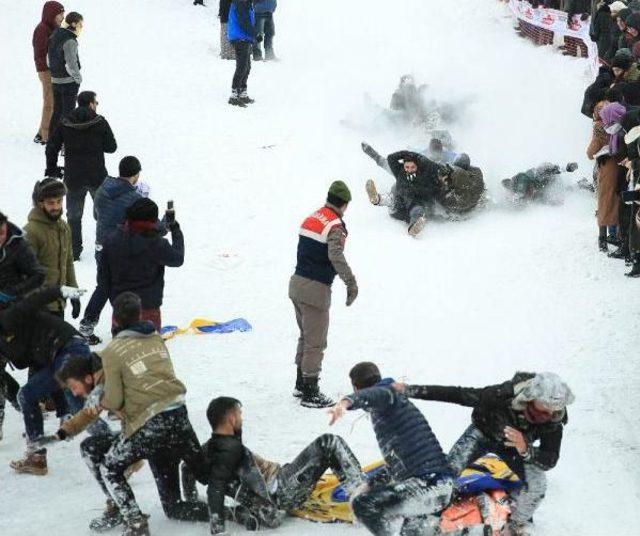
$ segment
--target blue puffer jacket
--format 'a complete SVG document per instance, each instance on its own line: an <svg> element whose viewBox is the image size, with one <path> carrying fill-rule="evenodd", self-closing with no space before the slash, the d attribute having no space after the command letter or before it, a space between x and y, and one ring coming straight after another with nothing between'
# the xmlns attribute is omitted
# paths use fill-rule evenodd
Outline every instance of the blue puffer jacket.
<svg viewBox="0 0 640 536"><path fill-rule="evenodd" d="M351 402L350 410L362 409L370 413L378 444L392 477L398 482L413 477L435 481L443 477L451 477L452 473L443 450L425 418L418 408L403 395L398 394L391 385L394 380L387 377L371 387L345 397Z"/></svg>
<svg viewBox="0 0 640 536"><path fill-rule="evenodd" d="M270 13L274 13L277 7L277 0L254 0L254 10L256 14Z"/></svg>
<svg viewBox="0 0 640 536"><path fill-rule="evenodd" d="M255 15L252 3L252 0L233 0L229 13L227 28L228 39L230 42L235 41L245 41L253 43L255 35Z"/></svg>
<svg viewBox="0 0 640 536"><path fill-rule="evenodd" d="M130 206L138 199L142 197L135 187L125 179L108 176L97 191L94 202L97 217L96 242L101 245L105 242L108 236L117 230L118 226L124 222L126 209Z"/></svg>

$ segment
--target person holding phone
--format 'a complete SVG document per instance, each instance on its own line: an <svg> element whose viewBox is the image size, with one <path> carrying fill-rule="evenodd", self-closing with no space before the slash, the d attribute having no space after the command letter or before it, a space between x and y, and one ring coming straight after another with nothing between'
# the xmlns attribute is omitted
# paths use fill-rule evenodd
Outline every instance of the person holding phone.
<svg viewBox="0 0 640 536"><path fill-rule="evenodd" d="M104 243L98 268L98 285L103 288L112 304L117 296L126 291L132 292L140 296L142 307L142 320L152 321L157 331L161 329L161 307L163 299L165 266L178 267L184 263L184 236L176 219L173 202L169 201L165 215L165 224L171 235L171 242L161 235L158 218L158 206L151 199L139 198L126 211L124 224L112 235Z"/></svg>

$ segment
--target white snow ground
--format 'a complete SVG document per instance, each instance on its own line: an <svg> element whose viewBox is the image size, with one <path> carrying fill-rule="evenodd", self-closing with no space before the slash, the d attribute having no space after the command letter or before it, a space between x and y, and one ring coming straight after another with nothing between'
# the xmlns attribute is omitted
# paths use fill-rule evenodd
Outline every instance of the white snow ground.
<svg viewBox="0 0 640 536"><path fill-rule="evenodd" d="M286 285L294 266L298 224L321 203L331 179L345 178L356 197L346 217L350 232L347 255L359 280L360 296L351 309L344 307L344 286L337 280L323 385L333 396L348 391L347 369L360 359L376 360L385 373L414 382L477 385L502 382L516 370L553 370L564 376L576 392L559 466L550 473L548 496L535 519L538 535L633 535L640 524L640 480L637 424L640 402L637 390L637 282L623 277L624 266L597 253L593 198L575 192L563 206L484 212L465 222L429 226L418 240L409 239L403 227L367 202L363 184L370 176L389 186L392 180L359 151L363 137L384 153L399 149L408 141L392 131L362 133L339 125L341 120L361 107L363 92L385 105L402 72L413 72L420 81L428 82L442 99L474 98L453 132L457 142L482 168L494 193L501 178L542 161L579 160L583 175L591 172L583 156L590 125L578 112L589 66L517 38L505 8L493 0L421 1L325 0L322 4L282 0L276 16L279 63L254 64L249 92L258 101L246 111L226 105L234 63L218 60L217 8L195 9L189 0L88 1L65 5L85 15L85 30L79 41L85 89L97 90L101 113L109 119L120 146L107 165L115 175L119 158L129 153L139 156L156 202L174 199L187 244L186 266L168 271L163 316L166 323L186 325L197 316L221 320L244 316L254 324L253 333L177 338L169 343L178 374L187 383L190 416L202 441L208 434L204 411L210 398L226 393L244 401L246 444L266 457L285 462L316 436L329 430L325 412L301 409L291 397L296 329ZM48 477L16 476L7 463L22 453L21 418L8 406L4 440L0 444L0 535L85 534L88 521L102 510L104 500L78 456L78 440L50 449ZM40 90L31 59L31 35L43 2L1 0L2 72L0 208L19 224L25 224L32 186L44 168L43 150L30 142L39 120ZM153 535L205 535L207 526L173 523L162 515L150 472L145 468L133 481L139 503L150 515ZM420 403L446 450L469 423L469 410L444 404ZM345 436L363 463L380 457L368 421L352 414L332 430ZM290 519L278 534L365 535L363 527L321 525ZM85 253L77 268L80 285L93 289L93 221L86 210ZM103 316L98 334L108 337L108 310ZM54 432L56 423L50 418L46 430ZM233 535L245 532L231 525Z"/></svg>

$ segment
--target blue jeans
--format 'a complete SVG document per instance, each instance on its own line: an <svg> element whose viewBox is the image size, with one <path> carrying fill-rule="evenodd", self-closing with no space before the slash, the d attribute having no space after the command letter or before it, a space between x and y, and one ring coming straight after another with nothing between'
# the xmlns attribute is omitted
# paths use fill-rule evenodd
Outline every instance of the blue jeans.
<svg viewBox="0 0 640 536"><path fill-rule="evenodd" d="M72 247L74 258L78 258L82 250L82 220L86 195L88 192L94 200L97 188L84 185L77 188L69 188L66 197L67 218L71 231L72 243ZM94 219L95 217L95 209L94 211Z"/></svg>
<svg viewBox="0 0 640 536"><path fill-rule="evenodd" d="M269 60L274 58L273 45L273 38L275 35L275 27L273 17L273 13L261 13L255 15L255 22L256 34L264 34L265 59ZM261 44L257 42L254 42L253 47L253 54L254 60L262 60L262 55Z"/></svg>
<svg viewBox="0 0 640 536"><path fill-rule="evenodd" d="M39 404L40 400L46 398L59 390L60 386L55 378L56 373L72 355L80 355L89 358L90 350L85 340L78 336L73 338L57 352L51 365L34 373L18 393L18 398L22 411L28 441L33 441L44 435L43 417ZM64 392L70 413L75 415L83 406L82 398L74 396L65 388Z"/></svg>

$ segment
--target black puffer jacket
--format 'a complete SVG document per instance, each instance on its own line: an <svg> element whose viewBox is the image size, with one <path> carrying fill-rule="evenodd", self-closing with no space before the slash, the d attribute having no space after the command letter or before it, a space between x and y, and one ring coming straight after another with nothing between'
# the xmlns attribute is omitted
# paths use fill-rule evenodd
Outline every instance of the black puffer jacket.
<svg viewBox="0 0 640 536"><path fill-rule="evenodd" d="M45 274L43 269L40 265L31 246L25 239L21 230L9 221L7 239L0 249L0 292L11 297L20 297L42 285L45 279Z"/></svg>
<svg viewBox="0 0 640 536"><path fill-rule="evenodd" d="M82 186L99 187L107 175L104 154L116 152L117 144L110 126L106 119L87 107L78 107L69 113L62 121L60 125L52 134L47 144L46 151L46 175L54 174L57 164L58 154L63 144L65 148L65 168L64 181L69 189L76 189Z"/></svg>
<svg viewBox="0 0 640 536"><path fill-rule="evenodd" d="M417 153L406 151L400 151L387 156L387 160L389 168L396 179L396 196L402 198L408 209L411 204L418 203L433 203L439 188L438 171L439 168L437 164L426 157ZM410 180L405 173L402 160L407 157L411 157L416 159L418 169L415 178Z"/></svg>
<svg viewBox="0 0 640 536"><path fill-rule="evenodd" d="M523 459L515 448L505 447L504 427L510 426L522 432L527 438L530 448L531 461L543 470L549 470L555 466L559 458L564 425L568 422L566 410L560 420L542 424L533 424L526 419L523 411L514 410L512 404L518 385L534 377L533 373L519 372L512 379L501 384L478 388L430 385L422 386L411 385L406 387L405 396L418 399L453 403L473 408L472 422L483 434L491 445L491 450L502 458L514 471L523 476ZM540 444L537 448L531 446L539 439Z"/></svg>
<svg viewBox="0 0 640 536"><path fill-rule="evenodd" d="M76 329L59 317L46 311L45 306L50 303L62 299L59 287L48 287L32 293L17 303L4 310L0 311L0 356L10 362L15 368L22 369L29 367L40 369L51 364L57 352L75 336L81 337Z"/></svg>

